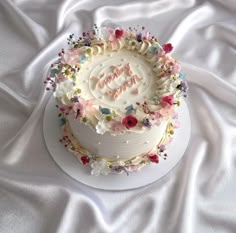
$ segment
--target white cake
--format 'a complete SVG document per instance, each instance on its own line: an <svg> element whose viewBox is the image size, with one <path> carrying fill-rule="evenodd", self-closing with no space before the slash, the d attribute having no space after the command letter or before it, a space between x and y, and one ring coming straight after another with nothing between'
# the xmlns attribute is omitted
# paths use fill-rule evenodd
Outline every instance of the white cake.
<svg viewBox="0 0 236 233"><path fill-rule="evenodd" d="M136 171L151 162L158 163L160 158L166 159L165 149L174 133L174 129L178 126L177 117L177 108L180 104L181 96L187 92L187 84L183 79L184 75L180 71L180 64L168 54L173 48L171 44L160 45L155 37L150 37L150 34L143 28L140 33L135 29L124 30L124 29L99 28L95 27L91 33L84 33L82 38L76 40L72 34L67 41L71 47L67 50L61 50L58 62L52 65L49 77L47 77L46 83L52 85L46 89L52 89L57 100L61 118L63 122L63 137L61 141L68 149L74 153L83 164L91 165L93 175L128 172Z"/></svg>

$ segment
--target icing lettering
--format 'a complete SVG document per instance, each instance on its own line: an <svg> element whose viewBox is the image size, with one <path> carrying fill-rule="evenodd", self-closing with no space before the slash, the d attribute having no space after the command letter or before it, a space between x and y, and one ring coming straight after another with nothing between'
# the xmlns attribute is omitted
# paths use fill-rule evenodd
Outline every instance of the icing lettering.
<svg viewBox="0 0 236 233"><path fill-rule="evenodd" d="M118 67L122 65L115 66L111 66L112 70L113 69L112 73L108 75L105 79L101 79L104 77L104 74L103 74L98 77L93 77L93 79L97 81L96 86L101 87L99 88L104 88L104 86L106 86L110 83L115 79L119 77L123 73L127 73L130 77L133 73L133 72L131 68L129 63L124 66L120 68Z"/></svg>
<svg viewBox="0 0 236 233"><path fill-rule="evenodd" d="M110 90L110 91L106 93L109 94L111 96L112 96L113 99L117 99L120 95L121 93L126 91L127 89L132 87L132 86L136 84L137 81L141 81L143 79L137 76L138 75L134 75L127 81L126 81L119 87L114 90Z"/></svg>
<svg viewBox="0 0 236 233"><path fill-rule="evenodd" d="M105 76L105 74L103 73L97 77L92 77L95 83L95 88L99 88L102 89L105 87L109 88L111 90L106 91L106 94L110 96L114 99L117 99L122 93L126 91L132 87L138 82L140 82L143 78L138 76L137 74L134 74L131 68L129 63L125 64L127 65L122 66L121 64L116 66L111 66L112 72L109 74ZM109 86L109 84L113 82L114 80L119 78L122 74L125 74L126 80L125 82L115 89L111 89ZM138 94L138 89L136 89L136 94ZM129 80L128 79L127 81L128 77L130 77Z"/></svg>

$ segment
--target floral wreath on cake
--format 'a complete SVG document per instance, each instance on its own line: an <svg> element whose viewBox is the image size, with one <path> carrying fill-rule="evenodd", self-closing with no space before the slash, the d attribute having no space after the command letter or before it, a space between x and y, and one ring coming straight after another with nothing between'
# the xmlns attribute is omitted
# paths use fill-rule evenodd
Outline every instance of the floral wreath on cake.
<svg viewBox="0 0 236 233"><path fill-rule="evenodd" d="M167 154L165 152L166 147L174 133L174 129L178 127L177 115L175 108L180 105L180 96L186 97L188 86L184 78L184 74L180 72L180 64L168 54L173 50L173 46L169 43L160 45L156 37L147 32L143 26L140 31L139 28L130 28L126 30L122 28L115 29L105 27L99 28L94 24L94 29L90 32L85 32L77 40L73 34L69 36L68 41L69 49L63 49L58 53L59 58L58 61L51 65L50 71L44 83L47 85L46 90L52 90L55 96L59 101L57 107L59 110L59 116L63 125L63 138L59 140L79 158L82 164L89 164L92 168L92 174L97 175L102 174L127 172L138 170L151 162L158 163L160 157L166 158ZM104 50L109 47L113 52L123 47L130 49L137 50L142 46L143 53L150 61L156 59L159 65L153 67L158 74L157 79L159 88L155 94L149 99L142 102L138 102L134 105L125 106L122 111L117 112L107 107L102 106L93 99L85 100L81 95L81 89L75 86L75 80L81 68L92 55L93 50ZM122 134L128 131L136 131L147 130L155 125L160 125L163 120L170 119L168 125L165 135L157 147L146 154L127 160L118 160L110 161L105 158L99 157L82 148L73 136L67 123L66 116L73 113L75 118L85 124L92 126L99 135L108 132L112 134ZM166 92L161 91L164 84L169 88ZM170 93L169 90L170 89L175 90Z"/></svg>

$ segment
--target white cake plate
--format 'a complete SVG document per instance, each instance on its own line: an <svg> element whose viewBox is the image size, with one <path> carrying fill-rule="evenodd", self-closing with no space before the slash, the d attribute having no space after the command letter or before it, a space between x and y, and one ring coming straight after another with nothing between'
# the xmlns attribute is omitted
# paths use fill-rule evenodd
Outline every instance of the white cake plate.
<svg viewBox="0 0 236 233"><path fill-rule="evenodd" d="M179 118L181 125L181 127L175 131L174 139L167 150L168 156L166 160L160 159L159 164L152 164L143 168L138 172L130 173L128 177L126 174L116 175L118 174L112 174L105 176L94 176L90 175L90 167L81 164L72 153L68 152L67 149L58 141L61 137L61 129L60 122L57 116L59 112L55 106L56 104L55 98L52 95L46 107L45 112L43 125L44 137L48 150L52 157L61 169L73 178L84 184L95 188L107 190L125 190L138 188L153 183L165 175L175 167L182 157L187 147L190 137L191 126L189 112L186 104L183 100L179 113Z"/></svg>

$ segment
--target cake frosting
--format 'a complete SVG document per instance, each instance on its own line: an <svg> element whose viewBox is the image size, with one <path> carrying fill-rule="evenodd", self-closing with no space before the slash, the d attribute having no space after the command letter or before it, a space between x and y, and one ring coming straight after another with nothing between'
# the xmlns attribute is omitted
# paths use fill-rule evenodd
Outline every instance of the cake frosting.
<svg viewBox="0 0 236 233"><path fill-rule="evenodd" d="M178 109L182 96L186 96L187 84L184 78L184 74L180 72L180 63L169 55L173 47L170 43L161 46L156 38L143 28L139 31L135 28L126 30L122 28L100 28L96 26L92 32L83 33L83 36L77 39L72 34L68 39L69 48L60 52L58 61L51 65L50 73L45 82L48 90L52 89L58 102L59 116L63 123L63 136L61 141L70 151L74 153L83 164L91 165L93 175L129 172L135 171L152 162L158 163L160 158L166 159L167 154L165 153L166 145L170 142L175 130L178 126Z"/></svg>

